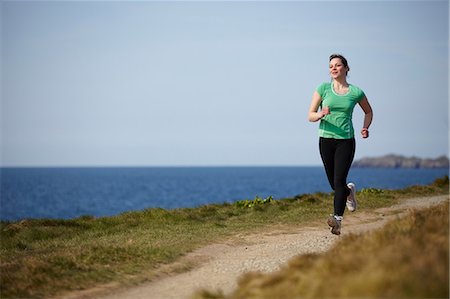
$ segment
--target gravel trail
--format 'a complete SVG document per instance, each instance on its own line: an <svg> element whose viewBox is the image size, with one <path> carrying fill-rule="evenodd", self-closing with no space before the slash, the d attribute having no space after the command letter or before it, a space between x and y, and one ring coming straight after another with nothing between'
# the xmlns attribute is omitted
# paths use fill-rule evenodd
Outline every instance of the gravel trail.
<svg viewBox="0 0 450 299"><path fill-rule="evenodd" d="M290 259L299 254L323 252L330 248L340 237L331 234L324 220L323 222L310 223L308 227L295 228L289 227L278 227L269 232L250 235L239 235L223 243L213 244L199 249L187 255L180 263L195 265L190 271L177 274L167 275L148 283L122 290L117 290L101 296L86 295L64 298L131 299L189 299L197 289L221 290L226 294L231 292L237 285L237 280L244 272L255 271L271 272L277 270ZM405 213L411 208L426 208L449 200L449 195L409 199L393 207L379 209L371 212L364 212L346 213L343 224L341 237L351 233L358 233L382 227L386 222Z"/></svg>

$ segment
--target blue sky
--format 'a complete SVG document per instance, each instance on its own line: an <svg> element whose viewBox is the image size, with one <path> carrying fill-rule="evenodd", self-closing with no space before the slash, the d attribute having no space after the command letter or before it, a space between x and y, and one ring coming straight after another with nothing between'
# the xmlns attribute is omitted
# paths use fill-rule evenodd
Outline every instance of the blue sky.
<svg viewBox="0 0 450 299"><path fill-rule="evenodd" d="M370 139L364 140L358 136L356 158L394 153L410 156L429 157L448 155L449 9L448 1L364 1L214 2L182 2L122 1L114 2L2 1L1 6L1 134L1 166L94 166L321 165L318 149L318 123L307 122L307 114L313 91L320 83L328 81L328 55L338 52L346 56L350 66L348 81L364 90L375 112ZM354 114L355 131L359 132L363 118L362 110L356 106Z"/></svg>

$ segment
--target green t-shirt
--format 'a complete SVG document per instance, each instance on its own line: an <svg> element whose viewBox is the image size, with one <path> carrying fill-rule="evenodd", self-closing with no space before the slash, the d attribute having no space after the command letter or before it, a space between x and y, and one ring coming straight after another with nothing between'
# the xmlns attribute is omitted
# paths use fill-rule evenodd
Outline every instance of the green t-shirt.
<svg viewBox="0 0 450 299"><path fill-rule="evenodd" d="M322 98L321 107L329 106L330 110L330 114L324 116L321 120L319 128L319 137L342 139L349 139L354 137L354 131L352 121L352 116L355 105L363 99L365 95L361 89L354 85L349 84L349 91L345 94L341 95L336 93L333 88L332 83L328 82L318 86L316 90Z"/></svg>

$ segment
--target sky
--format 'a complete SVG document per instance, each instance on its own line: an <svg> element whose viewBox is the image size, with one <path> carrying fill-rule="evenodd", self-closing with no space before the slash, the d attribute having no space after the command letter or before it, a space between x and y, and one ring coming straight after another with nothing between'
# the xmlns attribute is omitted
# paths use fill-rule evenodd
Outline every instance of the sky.
<svg viewBox="0 0 450 299"><path fill-rule="evenodd" d="M368 140L356 135L357 148L355 159L392 154L432 158L448 154L449 148L449 22L449 1L202 1L159 1L1 1L1 167L40 166L321 166L318 144L318 123L308 122L307 115L313 92L321 82L330 82L327 59L331 53L341 53L347 58L350 68L348 82L362 88L374 110L374 119ZM363 112L357 105L352 116L356 133L362 128Z"/></svg>

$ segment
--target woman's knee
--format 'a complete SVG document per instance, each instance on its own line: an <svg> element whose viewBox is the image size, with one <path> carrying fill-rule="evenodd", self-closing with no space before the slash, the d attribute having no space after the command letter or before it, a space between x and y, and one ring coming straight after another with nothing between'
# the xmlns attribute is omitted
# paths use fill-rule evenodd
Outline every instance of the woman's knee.
<svg viewBox="0 0 450 299"><path fill-rule="evenodd" d="M338 193L343 195L348 196L349 192L350 192L347 186L346 179L335 179L334 182L334 188L335 192L339 192Z"/></svg>

